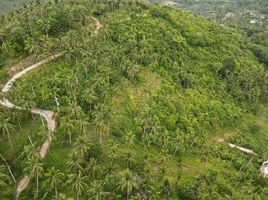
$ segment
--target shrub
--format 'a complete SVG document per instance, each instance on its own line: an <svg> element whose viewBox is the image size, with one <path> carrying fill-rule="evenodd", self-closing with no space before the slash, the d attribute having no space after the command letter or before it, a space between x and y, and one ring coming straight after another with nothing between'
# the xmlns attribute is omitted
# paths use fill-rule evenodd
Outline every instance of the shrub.
<svg viewBox="0 0 268 200"><path fill-rule="evenodd" d="M96 158L96 159L100 157L102 154L102 149L99 143L94 143L90 150L88 152L88 158Z"/></svg>
<svg viewBox="0 0 268 200"><path fill-rule="evenodd" d="M250 126L249 124L249 128L248 126L250 133L255 134L259 133L261 129L261 127L259 125L255 124L251 124Z"/></svg>
<svg viewBox="0 0 268 200"><path fill-rule="evenodd" d="M185 186L178 186L176 190L177 196L180 198L178 199L185 200L198 200L198 196L197 191L189 186L183 185Z"/></svg>
<svg viewBox="0 0 268 200"><path fill-rule="evenodd" d="M229 57L225 59L222 64L224 66L219 70L219 74L224 78L228 76L235 68L236 66L236 62L234 58L233 57Z"/></svg>
<svg viewBox="0 0 268 200"><path fill-rule="evenodd" d="M4 70L0 70L0 80L3 80L7 78L7 75L5 71ZM1 62L0 65L1 67Z"/></svg>
<svg viewBox="0 0 268 200"><path fill-rule="evenodd" d="M110 134L116 137L122 137L123 134L121 130L115 127L116 128L112 128L110 131Z"/></svg>

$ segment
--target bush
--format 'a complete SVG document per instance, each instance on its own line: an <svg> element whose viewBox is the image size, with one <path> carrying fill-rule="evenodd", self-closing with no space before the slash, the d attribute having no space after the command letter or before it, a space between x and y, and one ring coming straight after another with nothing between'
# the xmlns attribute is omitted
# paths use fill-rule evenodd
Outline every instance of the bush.
<svg viewBox="0 0 268 200"><path fill-rule="evenodd" d="M251 124L250 126L249 124L249 128L248 126L250 133L255 134L259 133L261 129L261 126L260 126L256 124Z"/></svg>
<svg viewBox="0 0 268 200"><path fill-rule="evenodd" d="M123 134L121 130L117 128L114 128L110 130L110 134L116 137L122 137Z"/></svg>
<svg viewBox="0 0 268 200"><path fill-rule="evenodd" d="M176 190L177 196L180 198L178 199L185 200L198 200L198 194L196 190L188 186L178 186Z"/></svg>
<svg viewBox="0 0 268 200"><path fill-rule="evenodd" d="M153 10L151 13L152 16L155 17L160 17L161 15L161 13L157 10Z"/></svg>
<svg viewBox="0 0 268 200"><path fill-rule="evenodd" d="M253 182L251 183L255 186L268 187L268 179L258 176L259 177L254 178Z"/></svg>
<svg viewBox="0 0 268 200"><path fill-rule="evenodd" d="M231 196L233 195L232 191L230 187L228 187L228 185L222 182L218 182L217 185L217 189L218 193L219 193L223 196L227 196L225 195Z"/></svg>
<svg viewBox="0 0 268 200"><path fill-rule="evenodd" d="M224 78L228 76L235 68L236 66L236 62L234 58L233 57L229 57L225 59L222 64L224 66L219 70L219 74Z"/></svg>
<svg viewBox="0 0 268 200"><path fill-rule="evenodd" d="M258 45L253 45L253 47L251 49L254 54L258 59L258 60L266 65L267 68L268 66L268 50L263 47L262 47Z"/></svg>
<svg viewBox="0 0 268 200"><path fill-rule="evenodd" d="M102 149L99 143L94 143L90 150L88 152L88 159L93 158L94 158L98 159L102 154Z"/></svg>
<svg viewBox="0 0 268 200"><path fill-rule="evenodd" d="M4 70L0 70L0 80L3 80L7 78L7 74ZM1 62L0 65L1 67Z"/></svg>

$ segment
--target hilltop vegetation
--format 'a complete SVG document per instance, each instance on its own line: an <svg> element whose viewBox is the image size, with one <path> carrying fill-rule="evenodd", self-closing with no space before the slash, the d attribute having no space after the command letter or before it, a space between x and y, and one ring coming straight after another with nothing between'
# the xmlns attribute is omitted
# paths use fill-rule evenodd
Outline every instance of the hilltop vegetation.
<svg viewBox="0 0 268 200"><path fill-rule="evenodd" d="M26 109L42 108L59 111L53 98L57 97L60 103L57 129L54 134L52 146L47 157L42 161L37 150L46 135L46 131L39 117L20 110L11 110L1 107L1 129L0 152L10 164L18 180L25 174L30 174L31 184L21 195L21 199L75 199L244 199L256 198L265 199L268 181L258 176L260 164L266 158L268 149L267 123L268 118L262 110L268 98L268 75L266 66L258 60L252 51L247 35L235 29L218 25L185 10L147 4L137 1L96 2L85 0L70 1L64 0L41 4L32 4L25 8L6 15L0 19L0 37L1 81L5 82L8 78L9 67L20 59L33 57L37 60L63 52L62 57L28 74L17 81L12 89L6 96L11 102ZM16 184L12 182L4 163L0 163L0 199L10 199L14 194ZM228 141L253 149L258 154L252 157L229 148ZM8 140L9 134L14 147L14 152L10 147ZM101 25L97 32L97 18ZM34 145L28 140L29 135Z"/></svg>
<svg viewBox="0 0 268 200"><path fill-rule="evenodd" d="M172 1L152 0L150 2L172 5L176 7L183 7L191 10L198 14L202 15L211 20L226 25L242 29L245 31L250 39L250 44L248 44L251 49L259 60L261 62L268 66L268 1L264 0L246 0L240 1L218 0L176 0Z"/></svg>
<svg viewBox="0 0 268 200"><path fill-rule="evenodd" d="M32 1L30 0L0 0L0 11L3 12L7 12L13 9L14 10L15 8L22 7L24 4L29 3ZM36 2L38 2L37 0Z"/></svg>

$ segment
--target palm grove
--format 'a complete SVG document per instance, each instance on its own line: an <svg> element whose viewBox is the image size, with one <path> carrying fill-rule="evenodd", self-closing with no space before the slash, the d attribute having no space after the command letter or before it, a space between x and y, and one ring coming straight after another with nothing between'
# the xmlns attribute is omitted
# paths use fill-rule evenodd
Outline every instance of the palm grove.
<svg viewBox="0 0 268 200"><path fill-rule="evenodd" d="M184 10L151 5L138 1L124 1L56 0L42 4L38 1L23 8L0 16L0 48L1 82L6 82L10 75L10 66L25 58L37 61L62 52L61 58L49 63L17 80L9 93L4 95L13 103L27 110L34 108L44 108L56 111L58 124L49 153L43 161L39 156L39 149L47 134L45 123L39 116L21 110L1 108L0 128L1 132L0 152L1 156L0 179L1 199L9 199L14 196L16 185L8 170L9 165L17 181L27 173L31 179L29 187L20 195L21 199L189 199L264 198L267 193L267 180L258 176L259 164L265 157L267 150L267 136L263 135L266 117L256 124L258 110L267 100L267 69L258 60L250 49L247 36L240 31L232 28L222 27ZM231 130L237 130L229 140L254 149L259 154L249 164L250 156L230 149L225 142L215 142L220 134ZM60 100L60 113L55 102L55 96ZM97 20L102 24L96 35Z"/></svg>

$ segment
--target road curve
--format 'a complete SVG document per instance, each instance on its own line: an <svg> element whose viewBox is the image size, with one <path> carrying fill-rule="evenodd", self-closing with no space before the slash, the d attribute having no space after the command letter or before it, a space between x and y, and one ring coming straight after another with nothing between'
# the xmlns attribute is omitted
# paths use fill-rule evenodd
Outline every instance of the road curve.
<svg viewBox="0 0 268 200"><path fill-rule="evenodd" d="M39 156L40 154L41 159L43 159L47 153L51 140L51 135L54 130L55 130L56 126L56 121L54 118L54 112L47 110L45 110L36 108L29 111L32 113L41 115L45 120L46 120L48 129L48 136L47 138L42 145L39 151ZM6 93L9 92L14 82L19 78L29 72L39 67L44 64L57 58L63 54L61 53L50 57L31 66L26 68L23 70L17 73L6 83L2 89L2 93ZM18 184L16 191L18 197L23 190L27 188L28 185L30 180L29 176L24 176ZM7 98L4 98L0 100L0 104L8 108L13 108L21 110L23 110L23 108L15 105L8 100Z"/></svg>
<svg viewBox="0 0 268 200"><path fill-rule="evenodd" d="M46 139L42 145L39 151L40 158L43 159L46 155L48 151L52 138L52 134L56 127L55 113L51 111L36 108L30 110L31 113L38 114L43 117L46 121L47 122L48 134ZM59 53L32 65L17 73L6 83L2 89L2 94L9 92L15 81L22 76L31 71L63 55L65 53ZM24 191L28 186L30 181L30 177L26 174L20 181L17 186L16 191L16 197L18 198L22 191ZM25 110L21 107L17 106L12 103L6 98L5 97L1 99L0 100L0 104L8 108L13 108L21 110ZM93 17L91 18L96 21L95 22L96 29L93 35L94 35L98 34L99 30L102 26L98 19L97 19Z"/></svg>
<svg viewBox="0 0 268 200"><path fill-rule="evenodd" d="M249 149L242 147L236 145L231 143L228 143L228 145L232 148L240 150L240 151L248 154L257 155L255 152ZM260 171L260 175L265 178L266 177L268 177L268 161L264 161L262 165L261 166Z"/></svg>

